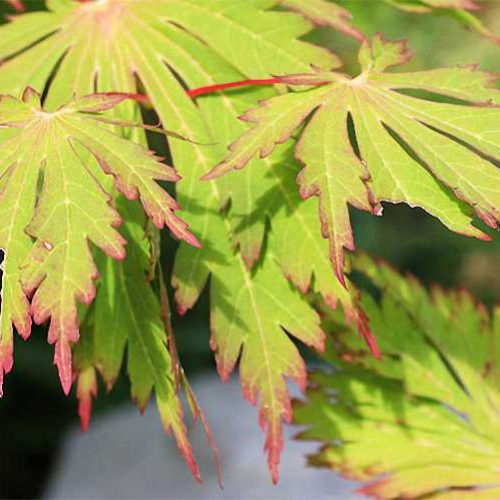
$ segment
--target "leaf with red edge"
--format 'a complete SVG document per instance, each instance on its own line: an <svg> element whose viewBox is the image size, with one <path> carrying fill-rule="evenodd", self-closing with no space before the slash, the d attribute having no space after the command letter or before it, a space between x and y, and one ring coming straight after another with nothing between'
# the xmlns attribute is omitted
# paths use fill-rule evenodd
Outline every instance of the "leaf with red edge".
<svg viewBox="0 0 500 500"><path fill-rule="evenodd" d="M350 281L346 277L343 285L336 279L328 257L329 252L328 245L316 223L318 211L318 201L316 197L303 202L295 188L295 179L299 168L293 160L288 147L284 152L282 147L273 157L275 164L268 175L276 180L274 187L275 193L273 212L273 228L270 245L277 262L281 267L287 278L304 294L314 291L320 294L331 309L336 309L339 302L343 307L347 323L355 326L376 358L380 357L379 348L368 324L367 318L359 302L358 292Z"/></svg>
<svg viewBox="0 0 500 500"><path fill-rule="evenodd" d="M240 183L205 183L199 181L200 175L208 170L215 158L220 158L224 153L223 145L245 128L243 123L236 130L231 124L238 111L248 105L243 96L208 98L199 99L196 105L179 94L179 98L157 100L158 110L169 106L164 116L175 129L190 137L200 137L206 123L210 125L208 138L199 142L220 142L211 147L189 146L185 143L177 142L172 149L173 157L184 158L183 180L179 183L177 193L184 208L190 209L189 220L203 235L204 248L200 251L182 244L176 258L173 281L178 310L182 314L193 307L210 276L212 347L215 351L220 374L225 380L240 361L240 373L245 395L261 407L261 423L266 429L266 445L273 478L277 480L279 456L281 451L282 417L288 416L290 404L286 383L287 377L303 382L303 363L293 342L279 325L283 325L294 336L302 337L302 329L284 308L270 308L270 296L295 308L305 324L311 324L310 338L303 338L307 343L319 347L321 343L321 335L318 330L314 340L316 314L291 287L284 278L282 268L274 263L274 255L267 252L262 256L261 248L268 203L263 206L260 202L273 192L275 183L263 169L255 169ZM197 81L201 87L210 85L210 60L203 44L190 44L188 55L197 61L199 71L185 76L190 87ZM255 363L260 363L267 357L265 363L270 375L251 382ZM228 217L219 214L219 208L226 205L229 198ZM154 77L148 74L146 88L154 88ZM266 322L257 327L254 317L264 317ZM246 101L261 94L261 90L247 95ZM195 110L200 114L200 120L193 119ZM185 38L179 35L176 39L179 43ZM257 206L263 209L257 213L253 211ZM257 300L253 303L249 291ZM235 242L239 245L236 250L232 248ZM271 289L276 282L276 293ZM284 355L278 358L280 349Z"/></svg>
<svg viewBox="0 0 500 500"><path fill-rule="evenodd" d="M298 178L302 198L319 196L322 233L330 240L330 258L339 280L344 283L344 251L355 249L347 205L381 214L380 202L386 201L419 206L438 218L451 230L484 239L489 238L472 225L470 205L485 223L496 229L500 220L500 170L489 158L500 160L499 136L500 92L489 87L494 77L475 68L453 68L410 73L386 73L386 69L406 63L412 56L403 43L388 43L378 36L362 45L359 55L362 73L354 79L339 73L318 72L309 74L282 76L279 81L293 87L314 86L316 88L286 94L264 101L260 108L246 112L241 118L255 125L230 146L230 154L203 178L209 180L233 170L243 169L254 156L267 157L277 145L286 141L308 121L301 131L295 150L296 157L305 166ZM402 91L407 89L430 92L457 99L457 103L433 102L422 96L411 97ZM355 138L350 137L349 124L352 119Z"/></svg>
<svg viewBox="0 0 500 500"><path fill-rule="evenodd" d="M89 246L90 241L114 259L123 259L125 255L125 241L117 231L122 219L110 203L110 196L98 181L100 164L104 172L114 176L117 189L131 199L140 198L147 214L159 228L168 225L176 236L198 246L196 238L188 232L186 224L175 215L176 202L157 184L157 180L175 181L179 178L172 168L161 163L146 150L111 133L98 123L99 117L89 113L108 109L125 99L126 95L115 97L89 96L75 101L52 112L45 111L41 106L38 94L28 87L21 100L8 96L0 97L0 124L12 131L11 137L1 145L3 156L1 164L3 226L0 232L0 243L5 252L1 336L2 372L10 370L12 349L12 323L26 338L29 334L30 322L26 295L32 296L30 311L35 321L40 324L50 319L49 342L55 345L55 357L64 391L69 392L72 381L70 344L79 338L77 303L90 304L95 296L94 281L98 275ZM90 151L95 160L83 158L85 151ZM38 194L38 183L43 171L42 186Z"/></svg>
<svg viewBox="0 0 500 500"><path fill-rule="evenodd" d="M358 492L371 497L390 500L402 498L471 499L481 498L493 500L499 498L500 424L498 410L500 403L500 379L498 342L500 309L496 308L491 314L465 291L445 291L435 285L429 292L412 277L403 277L384 263L363 256L354 260L354 267L371 281L370 292L377 290L377 300L364 291L362 302L379 341L384 363L376 363L356 337L351 335L341 317L324 308L324 326L329 338L326 360L334 369L327 368L313 375L306 401L295 404L295 422L304 428L298 438L322 443L321 448L308 458L311 465L328 468L363 483Z"/></svg>
<svg viewBox="0 0 500 500"><path fill-rule="evenodd" d="M128 242L126 259L122 261L105 258L98 259L101 278L98 284L96 300L86 314L82 326L82 337L75 349L75 369L78 379L77 396L82 427L86 428L90 419L91 401L96 392L95 379L96 369L100 373L107 389L111 390L117 379L126 353L126 364L131 386L131 394L140 410L144 412L153 392L165 432L174 435L179 449L196 480L201 480L197 463L190 443L180 396L183 388L188 399L195 401L195 395L181 383L180 377L185 378L177 356L168 311L168 298L160 281L161 301L157 297L149 280L151 247L145 228L147 221L139 206L120 197L117 201L117 207L125 221L122 230ZM202 411L196 406L195 415Z"/></svg>
<svg viewBox="0 0 500 500"><path fill-rule="evenodd" d="M241 383L245 397L253 404L259 404L259 422L266 435L265 447L273 480L277 483L279 459L283 444L282 421L289 422L291 418L291 405L286 379L291 379L301 388L305 387L306 377L305 364L288 334L319 350L323 348L324 336L319 324L319 317L299 296L280 274L279 268L268 258L252 277L242 262L239 274L230 266L221 266L212 278L211 299L211 327L212 333L211 344L215 351L218 370L223 380L227 380L239 358Z"/></svg>

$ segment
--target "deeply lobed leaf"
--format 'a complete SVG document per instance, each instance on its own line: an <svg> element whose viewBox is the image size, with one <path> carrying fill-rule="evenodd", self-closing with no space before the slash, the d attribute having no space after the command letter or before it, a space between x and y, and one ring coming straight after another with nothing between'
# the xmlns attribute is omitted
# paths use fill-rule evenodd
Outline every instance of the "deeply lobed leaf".
<svg viewBox="0 0 500 500"><path fill-rule="evenodd" d="M123 262L101 257L99 261L100 280L97 297L92 309L87 312L82 327L82 339L76 348L75 363L78 374L78 397L80 401L80 413L83 428L89 424L92 397L96 397L95 368L99 370L108 390L116 382L126 353L126 364L131 386L131 396L143 412L154 390L156 402L165 431L174 435L180 450L196 479L201 482L200 474L188 436L188 432L184 419L184 412L180 398L181 384L178 361L166 333L170 328L167 297L160 301L149 283L151 245L155 244L149 240L145 231L146 221L138 206L119 197L117 206L125 220L123 231L128 243L128 256ZM188 391L188 398L195 397Z"/></svg>
<svg viewBox="0 0 500 500"><path fill-rule="evenodd" d="M2 327L1 337L3 369L8 370L11 365L12 322L26 338L29 334L30 313L38 324L50 319L49 342L56 345L55 359L65 393L69 392L72 380L70 343L78 341L77 301L88 305L95 296L94 281L98 275L89 246L90 241L111 257L119 260L125 257L125 241L116 229L121 223L120 216L110 203L110 197L98 180L98 165L107 174L114 175L116 188L130 199L140 198L147 214L158 227L168 226L176 236L197 245L197 240L188 232L186 224L174 214L178 204L157 184L157 180L176 181L178 177L172 168L161 163L146 150L113 134L99 124L100 116L92 113L111 108L126 97L96 95L79 99L53 112L47 112L42 108L38 94L28 87L21 100L6 95L0 98L0 124L13 132L11 137L0 146L3 154L0 169L3 185L0 201L4 213L1 244L5 253L3 282ZM94 163L83 158L84 150L93 154ZM25 295L32 296L30 308Z"/></svg>
<svg viewBox="0 0 500 500"><path fill-rule="evenodd" d="M374 363L361 342L348 335L340 317L334 316L326 308L324 328L330 333L331 342L327 358L335 367L334 371L318 373L312 377L307 403L296 403L295 422L309 426L299 437L321 441L324 447L309 459L312 465L332 468L348 477L366 482L360 492L377 498L392 499L405 497L418 498L497 498L499 493L498 474L500 452L498 408L500 404L498 358L498 307L491 316L465 292L446 292L436 287L430 293L413 278L403 278L385 264L363 257L355 262L356 269L366 275L383 296L379 303L365 293L363 303L380 344L384 363Z"/></svg>
<svg viewBox="0 0 500 500"><path fill-rule="evenodd" d="M242 119L253 124L252 128L230 146L231 153L204 178L213 179L233 170L242 169L256 155L264 159L273 151L276 145L288 141L296 131L300 131L300 137L295 147L295 156L305 166L298 178L302 198L318 195L320 204L320 218L323 235L330 240L330 258L339 280L343 283L344 249L354 250L354 245L348 210L349 205L378 214L381 210L380 203L386 201L422 207L454 231L484 239L488 237L471 224L472 220L468 204L484 222L497 229L500 219L500 170L495 162L500 160L498 120L500 116L500 92L489 87L493 77L474 68L458 68L408 73L385 73L386 69L404 64L411 56L403 44L385 42L380 36L362 45L359 55L362 73L354 79L338 73L320 72L279 77L280 81L293 87L312 86L317 88L286 94L264 101L260 108L244 113ZM450 103L434 102L425 95L407 95L408 89L429 92L458 100ZM349 127L352 119L355 138L350 137Z"/></svg>
<svg viewBox="0 0 500 500"><path fill-rule="evenodd" d="M177 256L174 281L179 310L183 312L194 305L211 275L213 342L221 375L228 376L242 354L240 368L247 397L254 402L260 398L262 426L266 428L270 466L276 480L281 442L281 420L289 418L290 406L284 380L287 376L303 383L303 364L287 332L318 348L323 343L316 313L289 286L282 273L304 292L313 287L322 293L332 307L340 300L351 319L369 336L353 287L343 277L343 265L336 269L346 288L332 278L325 253L326 243L310 223L317 208L316 199L300 205L297 195L279 187L294 178L294 168L287 168L284 177L250 169L241 177L207 185L198 179L225 154L219 145L234 139L247 128L231 120L244 106L238 96L206 98L194 105L186 95L184 89L276 73L308 72L310 63L326 71L339 65L335 55L297 40L310 26L295 15L268 10L281 2L268 0L245 2L245 10L234 0L214 0L203 2L192 0L112 0L82 4L65 0L48 1L49 12L23 16L0 30L0 56L5 60L1 85L10 92L18 85L20 73L41 90L46 86L48 109L57 109L62 99L95 91L145 91L163 123L201 144L171 143L173 159L185 178L178 186L178 196L186 210L186 217L205 245L201 251L183 244ZM175 389L165 374L171 374L172 353L167 350L159 328L157 303L149 283L144 283L144 269L140 268L141 294L146 303L139 301L127 324L116 340L107 330L113 305L124 311L125 298L133 293L133 284L126 278L130 266L137 272L137 263L107 261L99 267L103 276L89 330L111 344L86 366L80 366L81 400L87 404L95 389L93 369L97 366L111 385L121 364L124 344L128 342L130 352L138 338L148 348L136 350L128 365L135 397L144 404L154 386L165 426L173 429L186 457L191 461ZM366 169L349 150L339 182L332 180L330 199L336 204L343 182L351 189L349 203L372 211L377 204L365 193ZM337 259L342 260L343 246L352 247L345 201L331 213L343 223L334 239L341 248ZM270 281L281 296L301 313L295 317L281 307L270 308L268 285ZM158 226L165 222L154 192L146 208ZM108 149L94 143L92 134L86 137L86 151L108 159ZM134 197L140 186L130 188L119 174L116 182L123 193ZM142 378L140 367L150 357L161 370L147 370ZM145 232L131 232L124 229L136 248ZM265 254L262 250L269 218L272 226ZM255 91L244 104L258 97L268 97L273 92ZM145 315L153 327L144 329L136 319ZM267 164L281 163L287 155L275 154ZM308 226L296 229L292 213ZM256 359L261 359L259 376L253 380ZM310 259L310 248L321 250L321 256ZM233 296L238 298L238 309L231 302ZM352 165L359 176L349 175ZM285 253L287 243L294 249ZM102 166L108 170L108 160Z"/></svg>

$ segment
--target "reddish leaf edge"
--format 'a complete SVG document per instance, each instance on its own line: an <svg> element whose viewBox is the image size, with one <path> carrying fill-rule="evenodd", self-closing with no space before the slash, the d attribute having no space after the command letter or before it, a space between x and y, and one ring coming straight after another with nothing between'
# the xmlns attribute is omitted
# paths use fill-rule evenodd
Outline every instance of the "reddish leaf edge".
<svg viewBox="0 0 500 500"><path fill-rule="evenodd" d="M175 386L177 393L183 391L191 413L194 423L200 422L207 440L207 444L211 451L216 469L218 484L221 490L223 489L222 470L222 464L217 444L209 422L202 408L197 399L194 391L188 380L183 368L179 357L173 328L171 318L171 310L164 273L159 265L158 268L160 295L160 305L161 317L167 337L167 343L172 360L172 368ZM202 479L198 471L199 481L197 482L201 483ZM193 474L196 480L198 480L196 474Z"/></svg>
<svg viewBox="0 0 500 500"><path fill-rule="evenodd" d="M97 398L98 392L98 387L96 373L94 367L90 367L77 374L76 376L78 380L77 387L78 411L80 419L80 425L82 432L87 432L89 429L92 412L93 399Z"/></svg>
<svg viewBox="0 0 500 500"><path fill-rule="evenodd" d="M81 99L101 96L110 98L110 102L105 102L100 105L91 105L87 108L82 108L79 112L92 114L108 110L126 100L132 100L141 104L147 104L151 102L147 96L137 93L111 92L97 92L83 97ZM54 362L58 367L61 384L65 395L69 396L74 381L74 377L67 365L60 361L61 356L68 354L69 345L65 346L56 345ZM82 428L88 428L92 406L92 397L95 397L97 390L96 381L93 386L80 389L81 393L80 401L81 423ZM5 375L11 373L14 363L13 346L0 346L0 399L4 394L3 387ZM170 136L193 143L195 142L177 133L150 126L109 120L97 114L94 119L126 127L139 127L153 131L157 131ZM35 323L40 324L45 323L46 318L36 321L37 308L31 303L29 315L26 319L26 325L13 324L13 325L22 338L26 340L30 337L32 322L35 318ZM203 246L193 234L189 233L186 237L177 237L194 247L199 249ZM24 102L31 94L39 95L37 91L28 85L21 96ZM93 301L95 293L94 287L81 302L87 305ZM124 260L124 254L109 255L118 260ZM33 294L34 290L25 289L28 298ZM0 100L11 97L6 94L0 94ZM121 219L115 226L116 228L121 224ZM94 275L93 280L97 279L99 275ZM78 341L77 335L72 342ZM66 348L64 352L57 352L62 349ZM75 325L75 330L78 335L78 329ZM179 175L176 180L181 180Z"/></svg>
<svg viewBox="0 0 500 500"><path fill-rule="evenodd" d="M246 80L229 82L201 87L193 89L187 91L187 94L193 99L205 95L240 87L253 86L267 86L287 83L283 77L275 77L268 79ZM359 332L366 343L373 356L378 360L382 360L382 355L376 340L369 327L367 318L362 313L356 320ZM309 82L307 83L313 86L321 86L330 83L325 81Z"/></svg>
<svg viewBox="0 0 500 500"><path fill-rule="evenodd" d="M194 423L200 423L207 438L207 444L211 451L213 456L219 487L223 490L222 471L222 466L218 447L213 433L207 418L197 399L194 391L187 378L179 359L173 329L171 323L171 312L163 272L158 268L160 295L160 315L164 326L167 343L172 360L172 373L175 392L178 398L182 391ZM82 432L88 432L92 413L93 400L98 397L98 385L97 376L100 371L98 366L89 366L80 370L75 369L73 378L77 380L76 396L78 401L78 413ZM181 432L177 432L171 427L164 427L165 434L175 438L180 453L183 457L196 482L202 484L202 480L197 461L190 443L187 428L183 426ZM114 382L107 384L107 393L112 390ZM144 414L146 408L139 405L140 413ZM182 408L180 416L184 421L185 413Z"/></svg>

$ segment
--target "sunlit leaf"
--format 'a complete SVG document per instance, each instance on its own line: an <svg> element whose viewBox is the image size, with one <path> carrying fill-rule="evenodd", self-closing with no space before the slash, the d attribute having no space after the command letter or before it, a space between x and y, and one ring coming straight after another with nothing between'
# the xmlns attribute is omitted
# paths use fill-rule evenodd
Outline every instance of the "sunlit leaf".
<svg viewBox="0 0 500 500"><path fill-rule="evenodd" d="M423 208L453 231L485 239L489 238L473 225L469 205L484 222L497 229L500 218L500 170L495 162L500 159L500 150L498 146L500 110L500 91L488 87L494 78L472 67L444 69L410 73L386 73L385 69L404 64L411 56L404 44L386 42L379 36L364 44L358 54L362 72L355 79L336 72L320 72L279 77L279 81L295 87L311 86L315 88L274 97L263 102L260 108L246 112L241 119L255 125L230 146L230 154L203 178L211 180L233 170L240 170L257 155L265 159L279 144L288 141L297 130L300 134L295 149L295 156L305 166L297 179L303 199L315 195L319 196L322 233L330 242L330 257L339 280L344 282L344 249L354 250L354 243L349 217L348 206L381 214L380 202L405 203ZM444 103L433 101L421 90L454 100ZM355 138L349 136L351 119Z"/></svg>
<svg viewBox="0 0 500 500"><path fill-rule="evenodd" d="M3 368L8 370L11 365L12 323L26 338L29 334L30 313L38 324L50 319L49 342L55 345L55 359L65 393L69 392L72 380L70 343L78 341L77 303L89 304L95 296L94 280L98 275L88 243L98 247L109 256L119 260L125 257L125 241L116 229L121 223L121 218L110 202L110 196L99 182L97 168L114 177L116 188L129 199L139 198L147 214L158 227L167 226L178 237L198 246L196 238L188 232L186 224L174 214L178 204L155 181L177 181L178 177L174 170L160 162L147 150L110 132L99 123L100 116L93 113L107 110L124 100L125 96L94 95L78 99L52 112L43 110L38 94L28 87L21 100L6 95L0 98L0 125L13 131L13 135L1 145L2 156L0 170L3 186L0 199L3 214L0 243L5 253L3 283L2 326L1 337ZM94 159L91 163L82 159L81 150L89 151ZM32 296L30 308L26 296Z"/></svg>

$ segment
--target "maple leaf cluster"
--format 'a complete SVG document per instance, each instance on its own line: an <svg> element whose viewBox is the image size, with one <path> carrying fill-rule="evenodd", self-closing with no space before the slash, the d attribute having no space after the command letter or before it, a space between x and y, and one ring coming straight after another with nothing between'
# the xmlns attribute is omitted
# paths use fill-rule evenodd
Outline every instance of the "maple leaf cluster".
<svg viewBox="0 0 500 500"><path fill-rule="evenodd" d="M277 482L283 423L293 418L287 380L306 386L306 367L293 338L321 352L326 339L319 311L308 299L308 292L317 292L332 310L340 303L348 323L354 325L376 358L381 355L358 294L350 279L346 250L355 250L349 207L381 215L384 201L422 207L453 231L484 239L488 237L473 223L475 215L495 229L500 221L500 92L493 88L494 77L475 68L448 68L408 73L387 71L408 62L411 56L404 43L365 38L345 9L325 0L250 0L243 7L233 0L102 0L98 1L46 0L47 10L20 14L0 28L0 243L4 252L0 333L0 386L13 361L13 327L26 339L32 324L50 322L48 335L65 393L76 379L83 428L87 428L99 377L111 389L126 362L133 398L143 410L153 391L165 430L173 433L196 478L200 477L187 433L179 394L184 391L194 416L200 416L210 437L210 432L178 360L171 326L167 283L159 262L159 230L166 226L180 242L170 279L177 311L182 315L194 307L206 287L210 293L212 345L221 378L227 379L239 363L244 396L258 406L272 477ZM344 75L338 55L300 39L313 28L311 22L338 30L359 42L360 75ZM424 0L415 3L387 0L392 5L420 12L443 11L493 38L471 13L477 6L470 0ZM150 153L140 103L152 107L165 127L174 168ZM176 182L175 199L159 182ZM241 92L217 92L244 85Z"/></svg>

